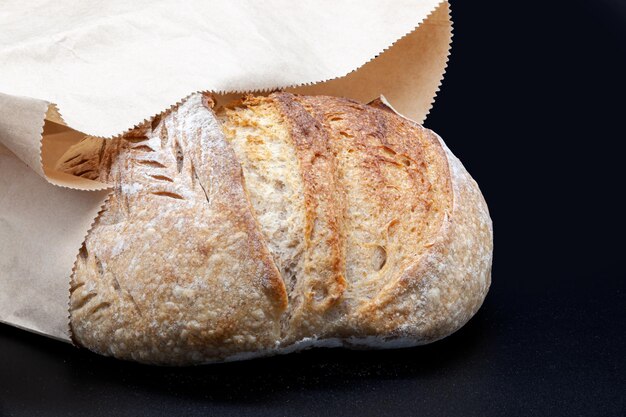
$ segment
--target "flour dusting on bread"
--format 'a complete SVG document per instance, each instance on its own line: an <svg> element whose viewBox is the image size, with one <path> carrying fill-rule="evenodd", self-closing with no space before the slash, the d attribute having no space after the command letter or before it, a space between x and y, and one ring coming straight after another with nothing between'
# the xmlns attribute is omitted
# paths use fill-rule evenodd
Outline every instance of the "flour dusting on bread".
<svg viewBox="0 0 626 417"><path fill-rule="evenodd" d="M336 97L296 95L280 92L264 96L251 96L214 111L210 97L197 94L149 123L113 140L87 138L70 149L59 162L57 170L109 183L115 188L79 253L71 285L71 325L75 342L101 354L156 364L193 364L235 360L299 350L313 346L331 346L384 348L417 345L440 339L460 328L479 309L490 284L492 229L487 207L475 182L436 134L398 115L382 102L366 105Z"/></svg>

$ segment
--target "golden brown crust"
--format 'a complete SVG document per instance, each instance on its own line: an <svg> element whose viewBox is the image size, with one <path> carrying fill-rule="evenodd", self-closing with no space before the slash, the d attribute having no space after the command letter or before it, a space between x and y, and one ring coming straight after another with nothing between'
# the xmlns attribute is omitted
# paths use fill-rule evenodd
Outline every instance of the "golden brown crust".
<svg viewBox="0 0 626 417"><path fill-rule="evenodd" d="M440 137L431 131L427 131L430 141L447 160L444 169L453 197L451 211L446 213L439 231L427 248L396 280L389 283L384 287L378 297L365 305L356 313L358 319L368 323L372 333L394 335L398 337L413 339L420 344L429 343L447 336L460 328L478 311L490 287L493 244L493 228L486 203L476 183L467 172L461 163L451 152ZM396 115L395 111L385 103L377 100L373 105ZM411 125L419 127L416 123L405 119Z"/></svg>
<svg viewBox="0 0 626 417"><path fill-rule="evenodd" d="M335 158L329 143L329 138L321 123L310 115L291 93L275 93L270 96L289 127L290 135L295 147L304 186L304 196L306 212L306 220L304 233L306 256L303 275L298 282L298 287L294 291L300 295L298 306L291 309L290 327L288 341L296 340L315 334L320 334L330 320L327 314L339 314L334 310L343 298L346 282L344 277L345 265L345 238L342 233L343 203L336 176Z"/></svg>
<svg viewBox="0 0 626 417"><path fill-rule="evenodd" d="M116 188L80 253L72 283L72 326L78 343L101 353L153 363L201 363L225 359L259 356L302 347L312 339L351 346L383 342L394 346L426 343L448 335L464 324L477 311L489 288L492 244L491 221L479 188L437 135L397 114L381 100L365 105L342 98L274 93L266 97L249 96L214 115L197 95L151 124L127 134L124 139L104 142L89 140L71 150L58 167L64 171L113 183Z"/></svg>
<svg viewBox="0 0 626 417"><path fill-rule="evenodd" d="M323 125L331 139L331 145L337 160L342 186L345 190L347 249L347 279L349 283L346 293L347 314L337 325L335 331L339 337L346 334L362 336L398 334L400 327L405 327L412 317L403 311L395 311L393 317L386 317L383 328L373 324L368 307L384 294L389 285L394 285L415 260L430 247L438 236L446 213L451 211L452 191L444 152L439 142L424 129L405 120L390 112L344 99L320 96L298 98ZM377 259L377 253L381 254L381 265L371 265L371 261Z"/></svg>

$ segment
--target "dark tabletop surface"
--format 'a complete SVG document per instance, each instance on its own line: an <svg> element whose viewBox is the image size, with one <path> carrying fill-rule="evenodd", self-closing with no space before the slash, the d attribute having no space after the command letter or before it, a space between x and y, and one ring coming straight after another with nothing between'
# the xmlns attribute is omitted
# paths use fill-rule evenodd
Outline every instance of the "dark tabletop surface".
<svg viewBox="0 0 626 417"><path fill-rule="evenodd" d="M455 30L453 52L441 92L426 125L439 133L481 186L491 211L496 234L492 286L482 309L464 328L448 338L429 346L391 351L351 351L325 349L254 361L179 369L151 367L106 358L0 324L0 416L156 415L232 415L487 416L626 416L625 394L626 390L626 309L624 259L624 141L626 137L626 0L507 1L452 1Z"/></svg>

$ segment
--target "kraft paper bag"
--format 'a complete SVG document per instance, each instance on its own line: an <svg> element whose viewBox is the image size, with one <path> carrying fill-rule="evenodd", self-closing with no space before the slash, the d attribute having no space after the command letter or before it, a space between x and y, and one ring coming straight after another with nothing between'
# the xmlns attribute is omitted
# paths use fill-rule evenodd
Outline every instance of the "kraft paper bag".
<svg viewBox="0 0 626 417"><path fill-rule="evenodd" d="M402 114L421 123L429 111L445 71L452 34L448 3L432 0L376 1L372 0L291 2L287 0L230 2L225 0L176 2L172 0L26 2L9 0L0 4L0 322L69 342L71 338L68 322L69 284L76 255L109 192L105 184L54 171L55 162L70 146L88 135L112 138L176 104L196 91L214 92L221 103L247 92L266 92L281 89L303 94L343 95L366 103L382 94Z"/></svg>

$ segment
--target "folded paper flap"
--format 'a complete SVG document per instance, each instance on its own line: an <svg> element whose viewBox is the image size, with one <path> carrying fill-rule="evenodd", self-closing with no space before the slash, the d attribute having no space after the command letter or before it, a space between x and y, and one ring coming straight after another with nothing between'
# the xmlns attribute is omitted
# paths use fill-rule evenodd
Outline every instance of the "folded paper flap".
<svg viewBox="0 0 626 417"><path fill-rule="evenodd" d="M234 92L255 91L315 83L343 76L358 68L414 29L437 7L441 0L417 0L396 2L362 1L358 3L321 1L300 3L288 1L231 3L224 1L179 3L167 0L155 2L115 2L99 3L97 8L77 7L69 2L54 4L53 16L69 16L61 24L51 25L62 29L47 29L46 19L39 20L37 26L26 32L23 22L45 14L39 4L36 11L23 4L4 14L5 18L0 24L8 33L0 51L0 91L8 94L44 98L58 105L68 126L94 136L111 137L161 111L169 105L196 91Z"/></svg>
<svg viewBox="0 0 626 417"><path fill-rule="evenodd" d="M451 23L447 1L427 0L341 2L321 1L294 3L289 0L266 2L193 1L182 4L170 0L98 3L96 7L70 1L46 5L9 2L0 18L0 81L0 193L8 197L0 201L0 321L68 341L67 311L69 280L76 255L107 195L105 184L56 172L54 166L66 149L86 135L113 137L148 120L196 91L214 91L222 102L235 93L284 89L298 93L343 96L366 102L383 93L401 113L421 123L429 111L445 71L451 38ZM2 152L3 145L13 153ZM24 284L30 289L25 295Z"/></svg>
<svg viewBox="0 0 626 417"><path fill-rule="evenodd" d="M0 108L4 111L0 112L0 145L9 150L38 175L46 179L52 184L68 188L91 191L109 188L106 184L60 173L54 170L54 165L58 159L67 148L81 139L85 135L65 126L49 121L49 117L61 121L60 115L53 105L46 101L27 97L13 96L0 93ZM56 124L59 128L52 130L46 128Z"/></svg>
<svg viewBox="0 0 626 417"><path fill-rule="evenodd" d="M34 99L26 97L13 96L0 93L0 128L0 143L10 150L30 168L42 176L44 176L43 170L40 158L41 136L43 131L44 118L50 103L43 100Z"/></svg>

